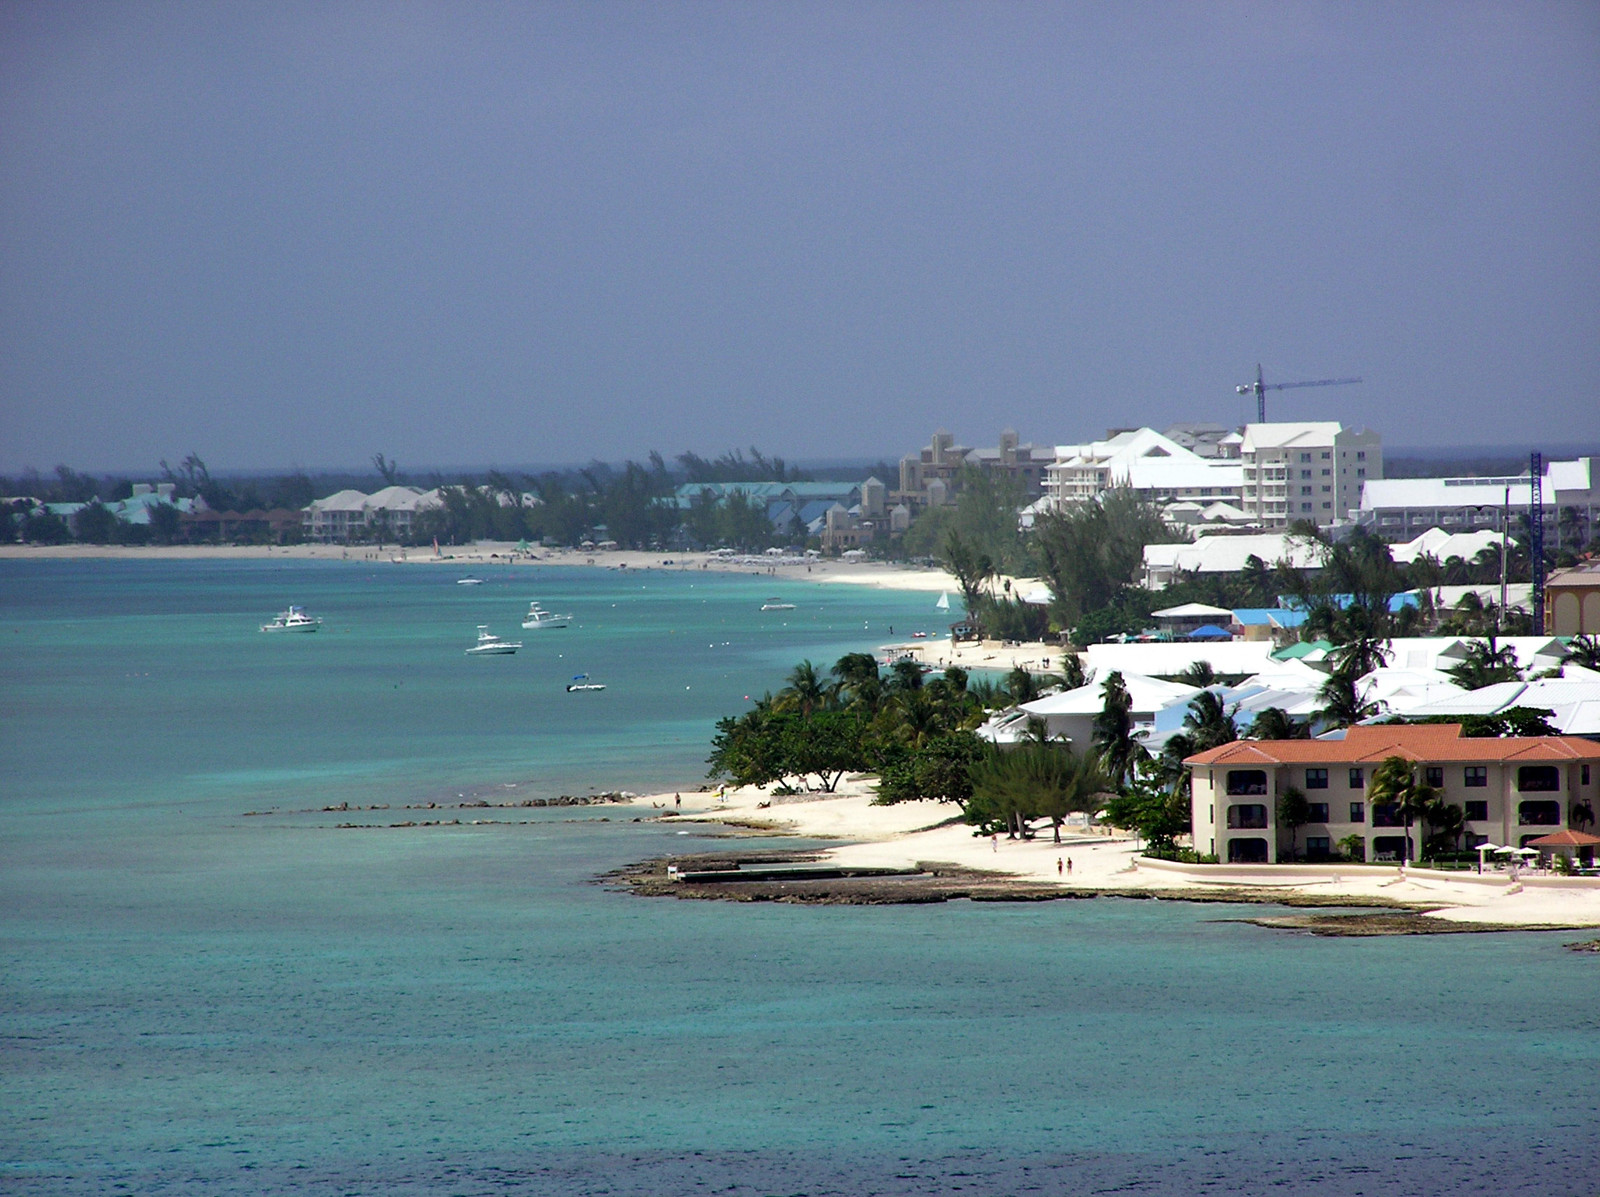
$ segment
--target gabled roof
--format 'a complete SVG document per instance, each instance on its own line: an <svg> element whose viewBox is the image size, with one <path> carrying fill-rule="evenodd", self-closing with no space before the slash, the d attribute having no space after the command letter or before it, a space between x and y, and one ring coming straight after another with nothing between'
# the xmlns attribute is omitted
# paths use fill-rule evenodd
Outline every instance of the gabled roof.
<svg viewBox="0 0 1600 1197"><path fill-rule="evenodd" d="M1200 692L1199 688L1165 681L1135 673L1123 673L1123 680L1132 704L1131 710L1137 713L1158 711L1179 702L1185 702ZM1100 713L1104 708L1104 679L1097 673L1097 679L1082 687L1047 696L1021 706L1021 710L1036 716L1077 714L1091 715Z"/></svg>
<svg viewBox="0 0 1600 1197"><path fill-rule="evenodd" d="M1600 745L1575 736L1529 737L1463 737L1458 724L1432 724L1424 725L1370 725L1349 727L1343 740L1283 741L1238 741L1186 758L1187 765L1326 764L1374 764L1392 756L1422 762L1483 763L1600 761Z"/></svg>
<svg viewBox="0 0 1600 1197"><path fill-rule="evenodd" d="M1212 606L1197 602L1191 602L1174 607L1152 612L1153 618L1212 617L1231 616L1232 610Z"/></svg>

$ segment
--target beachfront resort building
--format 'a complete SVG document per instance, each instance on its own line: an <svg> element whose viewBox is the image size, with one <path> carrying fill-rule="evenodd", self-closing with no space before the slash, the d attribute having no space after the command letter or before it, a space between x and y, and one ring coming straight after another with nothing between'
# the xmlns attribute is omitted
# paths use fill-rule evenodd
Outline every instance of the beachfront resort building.
<svg viewBox="0 0 1600 1197"><path fill-rule="evenodd" d="M302 527L306 539L316 543L346 543L373 535L393 540L409 539L418 512L441 506L443 501L439 491L395 485L370 494L348 489L312 502L303 512Z"/></svg>
<svg viewBox="0 0 1600 1197"><path fill-rule="evenodd" d="M1464 738L1457 724L1354 726L1340 740L1236 741L1190 757L1192 827L1195 850L1227 862L1276 863L1298 857L1325 860L1340 852L1373 862L1417 857L1423 828L1413 823L1408 854L1406 820L1391 806L1369 803L1368 792L1376 767L1395 755L1413 763L1417 778L1441 792L1446 802L1461 807L1465 818L1463 848L1488 841L1513 848L1578 823L1577 831L1591 826L1600 802L1600 743L1574 736ZM1279 798L1293 786L1309 801L1308 823L1291 828L1280 817Z"/></svg>
<svg viewBox="0 0 1600 1197"><path fill-rule="evenodd" d="M1324 527L1349 519L1362 502L1363 484L1383 477L1383 460L1380 434L1367 429L1345 428L1337 422L1284 422L1246 425L1241 446L1243 484L1241 508L1262 528L1281 528L1296 520L1308 520Z"/></svg>

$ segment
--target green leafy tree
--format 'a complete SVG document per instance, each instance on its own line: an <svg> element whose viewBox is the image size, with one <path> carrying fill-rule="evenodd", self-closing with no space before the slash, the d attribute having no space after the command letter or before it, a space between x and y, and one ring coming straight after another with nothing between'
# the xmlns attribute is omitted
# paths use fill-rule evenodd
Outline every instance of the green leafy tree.
<svg viewBox="0 0 1600 1197"><path fill-rule="evenodd" d="M109 544L116 540L119 522L109 508L97 501L87 503L72 518L72 529L77 540L84 543Z"/></svg>
<svg viewBox="0 0 1600 1197"><path fill-rule="evenodd" d="M1259 711L1251 725L1248 738L1259 740L1289 740L1310 738L1310 724L1290 718L1282 708L1270 707Z"/></svg>
<svg viewBox="0 0 1600 1197"><path fill-rule="evenodd" d="M1572 663L1591 670L1600 670L1600 636L1593 634L1583 634L1573 638L1568 645L1563 661L1567 663Z"/></svg>
<svg viewBox="0 0 1600 1197"><path fill-rule="evenodd" d="M1173 856L1176 851L1176 839L1191 830L1191 796L1181 788L1169 788L1155 768L1147 762L1139 767L1106 806L1107 818L1115 826L1134 831L1144 841L1148 856Z"/></svg>
<svg viewBox="0 0 1600 1197"><path fill-rule="evenodd" d="M1291 838L1290 853L1291 861L1298 858L1297 838L1299 829L1310 821L1310 805L1303 791L1294 786L1289 786L1278 797L1276 811L1278 822L1289 829Z"/></svg>
<svg viewBox="0 0 1600 1197"><path fill-rule="evenodd" d="M1368 793L1369 801L1375 806L1393 806L1403 818L1406 834L1403 861L1411 859L1411 833L1414 820L1425 819L1431 807L1439 798L1438 790L1417 781L1411 761L1398 756L1391 756L1384 759L1374 771Z"/></svg>
<svg viewBox="0 0 1600 1197"><path fill-rule="evenodd" d="M1189 704L1189 710L1184 717L1184 725L1193 743L1196 752L1202 752L1232 742L1238 738L1235 726L1218 694L1208 690L1196 695Z"/></svg>
<svg viewBox="0 0 1600 1197"><path fill-rule="evenodd" d="M1454 680L1465 689L1474 690L1502 682L1521 680L1514 649L1509 646L1498 646L1495 636L1491 634L1482 640L1469 642L1465 647L1466 656L1461 662L1447 671Z"/></svg>
<svg viewBox="0 0 1600 1197"><path fill-rule="evenodd" d="M933 800L966 804L972 797L970 769L984 754L984 743L969 732L957 731L931 740L919 749L901 756L882 770L875 803L890 804L914 800Z"/></svg>
<svg viewBox="0 0 1600 1197"><path fill-rule="evenodd" d="M1132 777L1136 763L1147 755L1135 730L1132 714L1132 701L1120 672L1112 671L1102 686L1103 708L1093 721L1093 739L1105 771L1119 789L1124 788Z"/></svg>
<svg viewBox="0 0 1600 1197"><path fill-rule="evenodd" d="M1098 500L1075 505L1065 511L1044 514L1035 521L1035 537L1044 573L1053 595L1052 612L1061 627L1076 628L1087 615L1110 608L1130 589L1143 560L1146 544L1168 542L1176 538L1155 507L1125 487L1108 489Z"/></svg>

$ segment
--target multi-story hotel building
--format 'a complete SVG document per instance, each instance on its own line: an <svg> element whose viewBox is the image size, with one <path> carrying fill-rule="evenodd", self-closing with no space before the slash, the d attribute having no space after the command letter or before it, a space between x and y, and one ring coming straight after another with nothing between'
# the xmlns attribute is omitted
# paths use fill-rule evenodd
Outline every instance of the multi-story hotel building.
<svg viewBox="0 0 1600 1197"><path fill-rule="evenodd" d="M1238 741L1189 757L1194 848L1228 862L1276 863L1290 858L1295 845L1306 859L1328 858L1351 835L1361 840L1366 861L1400 859L1406 848L1405 822L1392 807L1372 805L1367 794L1375 768L1394 755L1413 762L1419 780L1441 791L1445 801L1462 807L1466 821L1463 847L1487 841L1515 847L1568 826L1574 810L1600 811L1600 744L1577 736L1467 738L1457 724L1355 726L1340 740ZM1311 821L1292 830L1278 818L1278 798L1290 787L1298 787L1310 802ZM1417 857L1423 828L1412 825L1410 858Z"/></svg>
<svg viewBox="0 0 1600 1197"><path fill-rule="evenodd" d="M1246 425L1242 444L1243 484L1241 507L1263 528L1283 527L1296 520L1309 520L1323 527L1350 518L1350 513L1360 507L1363 483L1384 476L1380 434L1367 429L1347 429L1336 422L1288 422Z"/></svg>

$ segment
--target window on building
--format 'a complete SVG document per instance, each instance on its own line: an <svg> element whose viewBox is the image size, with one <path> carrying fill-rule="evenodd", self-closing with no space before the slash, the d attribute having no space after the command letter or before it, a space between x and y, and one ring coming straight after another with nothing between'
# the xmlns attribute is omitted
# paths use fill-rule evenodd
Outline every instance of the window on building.
<svg viewBox="0 0 1600 1197"><path fill-rule="evenodd" d="M1323 485L1321 488L1321 493L1326 494L1331 493L1332 488L1331 485Z"/></svg>
<svg viewBox="0 0 1600 1197"><path fill-rule="evenodd" d="M1356 472L1358 477L1366 477L1366 471L1364 467L1358 468Z"/></svg>
<svg viewBox="0 0 1600 1197"><path fill-rule="evenodd" d="M1349 821L1353 823L1365 823L1365 803L1357 801L1349 803Z"/></svg>
<svg viewBox="0 0 1600 1197"><path fill-rule="evenodd" d="M1322 451L1319 457L1323 460L1330 460L1332 455L1330 451Z"/></svg>
<svg viewBox="0 0 1600 1197"><path fill-rule="evenodd" d="M1312 461L1312 455L1308 452L1302 452L1299 456L1299 460L1304 463L1308 463Z"/></svg>
<svg viewBox="0 0 1600 1197"><path fill-rule="evenodd" d="M1442 788L1444 784L1444 770L1442 766L1424 766L1424 781L1426 785L1436 788Z"/></svg>
<svg viewBox="0 0 1600 1197"><path fill-rule="evenodd" d="M1464 818L1468 821L1486 821L1488 817L1488 805L1486 800L1469 800L1464 803Z"/></svg>
<svg viewBox="0 0 1600 1197"><path fill-rule="evenodd" d="M1308 836L1306 840L1307 857L1311 860L1326 860L1331 854L1330 838L1326 836Z"/></svg>
<svg viewBox="0 0 1600 1197"><path fill-rule="evenodd" d="M1466 766L1464 770L1464 785L1469 788L1482 788L1488 786L1488 767L1481 765Z"/></svg>
<svg viewBox="0 0 1600 1197"><path fill-rule="evenodd" d="M1586 786L1590 784L1590 768L1589 764L1581 764L1581 777L1580 781L1582 785Z"/></svg>
<svg viewBox="0 0 1600 1197"><path fill-rule="evenodd" d="M1230 796L1253 795L1265 795L1267 791L1267 778L1264 770L1229 770L1226 777L1226 793Z"/></svg>
<svg viewBox="0 0 1600 1197"><path fill-rule="evenodd" d="M1374 837L1372 844L1372 859L1376 861L1399 860L1406 849L1406 837L1401 836Z"/></svg>
<svg viewBox="0 0 1600 1197"><path fill-rule="evenodd" d="M1307 768L1305 775L1305 785L1307 789L1327 789L1329 784L1329 773L1327 768Z"/></svg>
<svg viewBox="0 0 1600 1197"><path fill-rule="evenodd" d="M1357 451L1356 455L1357 461L1364 461L1366 458L1366 453L1363 449L1363 451Z"/></svg>
<svg viewBox="0 0 1600 1197"><path fill-rule="evenodd" d="M1349 788L1364 789L1364 770L1360 767L1353 767L1349 769Z"/></svg>
<svg viewBox="0 0 1600 1197"><path fill-rule="evenodd" d="M1300 493L1303 495L1311 495L1313 492L1313 487L1306 485L1301 487Z"/></svg>
<svg viewBox="0 0 1600 1197"><path fill-rule="evenodd" d="M1326 477L1330 477L1332 472L1330 468L1325 468L1321 470L1321 476Z"/></svg>
<svg viewBox="0 0 1600 1197"><path fill-rule="evenodd" d="M1308 824L1326 824L1329 820L1329 805L1325 802L1314 802L1308 804Z"/></svg>
<svg viewBox="0 0 1600 1197"><path fill-rule="evenodd" d="M1308 502L1301 502L1301 510L1304 512L1309 512L1313 511L1314 504Z"/></svg>
<svg viewBox="0 0 1600 1197"><path fill-rule="evenodd" d="M1256 837L1230 839L1228 846L1228 858L1230 863L1266 863L1268 859L1268 845L1265 839Z"/></svg>
<svg viewBox="0 0 1600 1197"><path fill-rule="evenodd" d="M1403 825L1398 805L1391 803L1375 804L1372 809L1372 824L1376 827L1394 827Z"/></svg>
<svg viewBox="0 0 1600 1197"><path fill-rule="evenodd" d="M1553 765L1530 765L1518 767L1517 787L1520 792L1552 792L1561 790L1559 769Z"/></svg>
<svg viewBox="0 0 1600 1197"><path fill-rule="evenodd" d="M1332 505L1331 501L1324 501L1321 505L1322 508L1326 510L1331 509Z"/></svg>
<svg viewBox="0 0 1600 1197"><path fill-rule="evenodd" d="M1227 826L1231 829L1259 829L1267 827L1267 807L1262 804L1237 804L1228 806L1227 817Z"/></svg>
<svg viewBox="0 0 1600 1197"><path fill-rule="evenodd" d="M1532 800L1519 803L1518 814L1518 822L1523 825L1549 826L1558 825L1561 820L1561 804L1555 801L1545 800Z"/></svg>

